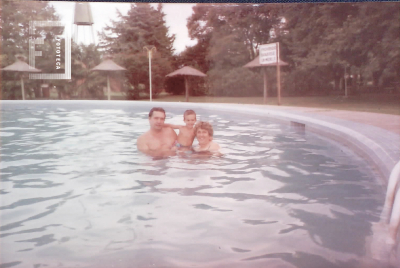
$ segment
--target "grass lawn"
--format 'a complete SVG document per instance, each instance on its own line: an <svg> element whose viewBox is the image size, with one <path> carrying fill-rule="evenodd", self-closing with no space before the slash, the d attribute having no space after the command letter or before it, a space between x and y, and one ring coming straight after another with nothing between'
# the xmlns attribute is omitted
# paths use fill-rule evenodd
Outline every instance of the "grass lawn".
<svg viewBox="0 0 400 268"><path fill-rule="evenodd" d="M296 97L281 97L281 106L308 107L330 109L345 110L369 112L400 115L400 95L388 95L366 94L367 95L351 96L345 98L342 96L318 96ZM188 101L198 103L226 103L249 104L254 104L263 105L263 97L215 97L198 96L194 97L190 97ZM185 102L185 95L162 95L153 99L154 101L169 102ZM272 97L267 100L267 105L278 105L277 97ZM147 101L149 99L143 99L143 101Z"/></svg>
<svg viewBox="0 0 400 268"><path fill-rule="evenodd" d="M344 110L358 111L389 114L400 115L400 94L363 94L365 95L350 96L346 98L343 96L317 96L295 97L281 97L281 106L304 107L329 109ZM194 96L189 98L189 102L200 103L227 103L263 105L263 97L220 97ZM170 95L166 93L162 93L152 100L154 101L169 102L185 102L185 95ZM126 96L119 92L111 92L111 100L125 100ZM278 104L276 97L270 97L267 101L267 105L273 106ZM147 101L149 100L148 96L141 94L141 101ZM58 95L51 96L51 99L57 99Z"/></svg>

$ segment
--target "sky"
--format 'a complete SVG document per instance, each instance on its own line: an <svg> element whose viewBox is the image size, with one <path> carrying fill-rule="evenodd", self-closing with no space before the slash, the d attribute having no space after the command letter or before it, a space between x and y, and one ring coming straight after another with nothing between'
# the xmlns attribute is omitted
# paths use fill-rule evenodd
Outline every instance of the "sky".
<svg viewBox="0 0 400 268"><path fill-rule="evenodd" d="M187 18L191 16L192 12L192 7L196 4L172 3L173 4L163 3L163 11L166 15L165 17L166 23L169 28L170 34L175 34L176 38L174 43L175 53L179 53L183 51L186 46L192 46L196 44L197 40L191 40L188 35L188 31L186 26L187 22ZM90 3L94 22L93 29L94 27L96 45L98 41L97 31L102 31L106 24L110 24L110 20L118 20L116 9L117 9L125 16L130 8L130 3L96 2ZM67 2L51 1L50 3L55 7L56 11L61 18L61 20L67 22L72 25L73 21L75 2ZM79 33L78 40L87 43L92 42L92 37L89 26L80 26L78 32ZM72 33L74 33L75 27L72 27ZM155 8L158 4L152 4Z"/></svg>

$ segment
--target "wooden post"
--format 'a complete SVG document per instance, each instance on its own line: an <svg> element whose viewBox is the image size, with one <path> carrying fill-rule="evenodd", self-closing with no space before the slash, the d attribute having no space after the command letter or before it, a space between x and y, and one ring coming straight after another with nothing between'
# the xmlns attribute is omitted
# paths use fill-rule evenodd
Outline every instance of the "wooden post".
<svg viewBox="0 0 400 268"><path fill-rule="evenodd" d="M189 85L187 76L184 76L185 86L185 90L186 94L185 92L186 98L186 102L189 102Z"/></svg>
<svg viewBox="0 0 400 268"><path fill-rule="evenodd" d="M152 102L152 85L151 70L151 59L152 53L150 49L149 54L149 79L150 95L150 102Z"/></svg>
<svg viewBox="0 0 400 268"><path fill-rule="evenodd" d="M156 47L152 46L144 46L143 49L147 49L146 50L148 54L149 60L149 80L150 96L150 102L152 102L152 84L151 71L151 67L152 51L153 49L156 50Z"/></svg>
<svg viewBox="0 0 400 268"><path fill-rule="evenodd" d="M23 78L23 74L21 74L21 84L22 96L22 100L25 100L24 85Z"/></svg>
<svg viewBox="0 0 400 268"><path fill-rule="evenodd" d="M266 90L268 90L267 83L267 67L263 67L264 84L264 102L262 103L267 104L268 91Z"/></svg>
<svg viewBox="0 0 400 268"><path fill-rule="evenodd" d="M347 83L347 67L345 64L345 72L344 79L345 83L344 81L345 93L345 98L349 97L348 96Z"/></svg>
<svg viewBox="0 0 400 268"><path fill-rule="evenodd" d="M107 83L108 97L109 102L110 100L110 87L109 74L107 74Z"/></svg>
<svg viewBox="0 0 400 268"><path fill-rule="evenodd" d="M96 44L95 39L95 37L93 29L93 25L94 24L90 25L92 34L93 42L93 44Z"/></svg>
<svg viewBox="0 0 400 268"><path fill-rule="evenodd" d="M279 41L277 44L277 83L278 99L278 105L282 104L281 103L281 88L280 77L280 73L279 56Z"/></svg>

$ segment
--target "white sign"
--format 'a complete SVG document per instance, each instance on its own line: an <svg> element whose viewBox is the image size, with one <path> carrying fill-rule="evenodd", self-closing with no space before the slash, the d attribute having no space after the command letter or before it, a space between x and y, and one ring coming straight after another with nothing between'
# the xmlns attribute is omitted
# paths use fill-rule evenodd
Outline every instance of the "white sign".
<svg viewBox="0 0 400 268"><path fill-rule="evenodd" d="M63 36L65 40L65 48L64 46L65 54L65 73L51 73L29 74L29 79L71 79L71 35L70 26L66 22L56 21L29 21L29 34L34 35L37 27L64 27ZM35 68L36 57L42 56L42 51L35 51L35 45L44 45L44 38L37 38L35 39L29 39L29 65ZM55 51L53 52L55 56L54 69L61 69L61 54L62 50L61 43L61 36L56 36L54 40L55 47Z"/></svg>
<svg viewBox="0 0 400 268"><path fill-rule="evenodd" d="M276 63L277 61L277 43L272 43L270 44L260 45L259 50L259 63L261 64L265 64Z"/></svg>

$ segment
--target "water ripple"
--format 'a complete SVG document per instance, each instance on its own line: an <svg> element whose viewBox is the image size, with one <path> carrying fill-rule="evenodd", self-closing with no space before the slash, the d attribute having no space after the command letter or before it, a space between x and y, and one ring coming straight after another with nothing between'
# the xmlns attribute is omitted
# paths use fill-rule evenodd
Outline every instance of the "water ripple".
<svg viewBox="0 0 400 268"><path fill-rule="evenodd" d="M148 111L123 109L116 105L114 109L84 108L73 110L61 107L32 110L15 110L2 113L0 137L2 141L0 170L1 174L0 236L2 240L2 267L113 267L239 267L335 267L339 264L357 263L364 254L365 238L369 235L371 222L377 220L383 196L372 172L363 161L340 147L309 133L297 133L286 127L254 116L250 121L246 115L215 114L205 110L198 110L198 119L212 122L215 129L214 139L221 144L223 156L198 158L188 155L154 160L138 152L136 148L136 138L148 129ZM182 124L182 111L177 108L167 112L167 123Z"/></svg>

